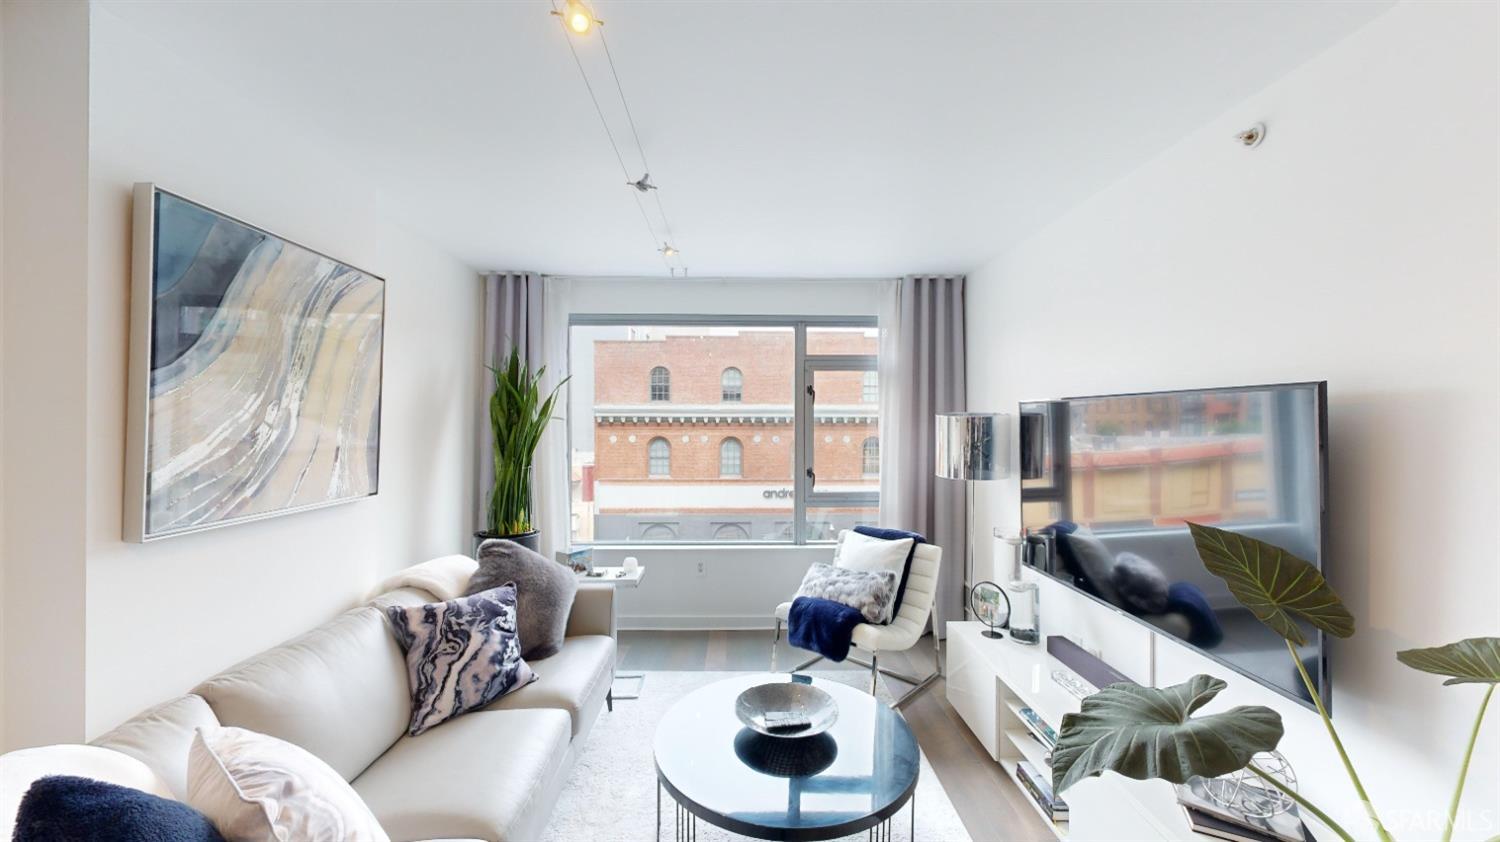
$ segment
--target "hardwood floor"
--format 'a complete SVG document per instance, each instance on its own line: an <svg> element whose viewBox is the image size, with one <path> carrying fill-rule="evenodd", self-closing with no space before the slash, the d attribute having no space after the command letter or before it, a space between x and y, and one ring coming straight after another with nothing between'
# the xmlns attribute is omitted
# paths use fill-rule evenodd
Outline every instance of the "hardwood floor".
<svg viewBox="0 0 1500 842"><path fill-rule="evenodd" d="M1045 842L1054 838L1024 800L1025 796L991 758L947 701L941 678L902 709L932 767L974 840L1035 840ZM619 631L619 670L624 671L677 670L690 671L768 671L774 635L769 631L624 631ZM924 675L932 670L932 638L926 637L910 652L882 656L882 666L916 675ZM787 670L811 656L786 644L784 636L777 649L777 669ZM822 662L815 669L864 669L855 665ZM905 684L886 678L894 693L904 692Z"/></svg>

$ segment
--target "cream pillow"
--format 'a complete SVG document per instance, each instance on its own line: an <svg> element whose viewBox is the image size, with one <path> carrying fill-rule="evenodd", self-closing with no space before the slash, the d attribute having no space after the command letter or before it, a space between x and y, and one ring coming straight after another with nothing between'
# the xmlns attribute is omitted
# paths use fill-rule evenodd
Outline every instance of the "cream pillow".
<svg viewBox="0 0 1500 842"><path fill-rule="evenodd" d="M849 530L841 534L841 539L836 551L835 565L842 568L866 572L880 573L889 572L893 574L898 587L904 576L907 559L912 550L914 539L909 538L894 540L875 538ZM894 598L886 607L885 614L878 622L889 623L895 608Z"/></svg>
<svg viewBox="0 0 1500 842"><path fill-rule="evenodd" d="M345 780L325 762L300 747L273 737L236 727L198 728L188 756L187 802L208 817L229 842L292 842L390 842L371 812Z"/></svg>

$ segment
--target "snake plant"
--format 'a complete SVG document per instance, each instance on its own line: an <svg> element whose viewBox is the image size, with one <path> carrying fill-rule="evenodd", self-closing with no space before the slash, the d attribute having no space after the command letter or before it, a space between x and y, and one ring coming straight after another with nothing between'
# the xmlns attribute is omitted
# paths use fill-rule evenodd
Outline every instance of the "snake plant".
<svg viewBox="0 0 1500 842"><path fill-rule="evenodd" d="M488 508L487 529L493 535L518 535L532 531L532 483L534 455L548 424L553 420L553 411L565 378L543 398L542 381L547 367L543 366L533 372L521 361L519 347L513 346L504 366L490 368L494 378L494 389L488 402L493 442L494 484Z"/></svg>

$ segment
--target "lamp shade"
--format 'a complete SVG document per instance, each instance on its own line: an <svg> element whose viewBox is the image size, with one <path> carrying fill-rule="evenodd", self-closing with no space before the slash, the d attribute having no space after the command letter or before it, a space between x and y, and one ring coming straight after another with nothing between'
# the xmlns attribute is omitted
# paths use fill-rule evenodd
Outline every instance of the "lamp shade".
<svg viewBox="0 0 1500 842"><path fill-rule="evenodd" d="M1006 478L1009 472L1009 441L1005 415L989 413L941 413L936 415L936 476L949 479L982 481Z"/></svg>

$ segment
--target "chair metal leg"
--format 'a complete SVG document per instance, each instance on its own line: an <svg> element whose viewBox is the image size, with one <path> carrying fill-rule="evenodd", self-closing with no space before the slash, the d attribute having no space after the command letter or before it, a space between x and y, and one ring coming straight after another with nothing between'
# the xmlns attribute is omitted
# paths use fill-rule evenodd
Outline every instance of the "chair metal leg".
<svg viewBox="0 0 1500 842"><path fill-rule="evenodd" d="M878 653L872 652L870 664L870 696L876 696L878 679L880 672L878 665Z"/></svg>
<svg viewBox="0 0 1500 842"><path fill-rule="evenodd" d="M782 625L780 618L775 618L775 630L771 652L770 667L770 672L776 673L777 657L781 635Z"/></svg>
<svg viewBox="0 0 1500 842"><path fill-rule="evenodd" d="M935 681L942 676L940 656L935 651L933 672L921 677L879 666L874 655L869 663L850 656L847 661L872 670L872 675L876 673L893 678L914 686L910 690L894 701L892 707L898 709L924 691ZM935 638L934 647L940 646ZM872 687L875 682L872 677Z"/></svg>

